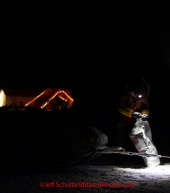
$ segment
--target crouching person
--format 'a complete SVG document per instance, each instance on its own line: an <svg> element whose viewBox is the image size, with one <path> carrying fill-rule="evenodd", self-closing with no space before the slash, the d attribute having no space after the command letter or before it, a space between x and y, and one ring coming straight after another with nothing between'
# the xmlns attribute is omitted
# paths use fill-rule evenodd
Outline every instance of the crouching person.
<svg viewBox="0 0 170 193"><path fill-rule="evenodd" d="M152 139L151 130L149 124L147 120L149 116L149 106L148 99L150 88L148 84L144 78L140 77L132 77L127 82L123 88L120 92L118 97L117 116L115 129L115 133L114 144L121 147L126 148L131 148L132 143L138 151L138 152L147 153L157 154L157 150L153 143ZM154 156L149 158L143 157L145 165L148 167L156 166L160 164L160 159ZM122 158L120 155L120 162L121 163Z"/></svg>

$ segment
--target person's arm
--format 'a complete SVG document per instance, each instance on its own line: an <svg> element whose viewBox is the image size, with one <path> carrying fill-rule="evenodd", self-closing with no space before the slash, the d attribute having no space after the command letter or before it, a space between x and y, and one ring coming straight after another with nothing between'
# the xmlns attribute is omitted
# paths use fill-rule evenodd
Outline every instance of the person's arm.
<svg viewBox="0 0 170 193"><path fill-rule="evenodd" d="M118 111L122 114L129 117L132 117L132 115L134 111L133 109L126 107L122 108L118 108Z"/></svg>

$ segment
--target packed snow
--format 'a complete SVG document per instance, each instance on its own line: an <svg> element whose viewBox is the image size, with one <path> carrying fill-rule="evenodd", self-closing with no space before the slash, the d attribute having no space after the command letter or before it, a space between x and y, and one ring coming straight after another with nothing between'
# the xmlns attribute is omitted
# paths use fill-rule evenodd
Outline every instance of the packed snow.
<svg viewBox="0 0 170 193"><path fill-rule="evenodd" d="M5 166L1 165L1 172L0 189L2 193L37 193L44 192L42 193L71 192L104 192L102 193L111 192L119 192L123 193L136 192L144 192L142 193L151 192L169 192L170 188L170 163L165 160L164 165L160 165L156 167L152 168L146 168L144 165L140 164L137 165L129 163L121 166L116 166L113 164L113 159L112 155L102 155L93 160L77 166L70 168L58 169L52 166L48 165L42 165L38 167L30 165L28 166Z"/></svg>

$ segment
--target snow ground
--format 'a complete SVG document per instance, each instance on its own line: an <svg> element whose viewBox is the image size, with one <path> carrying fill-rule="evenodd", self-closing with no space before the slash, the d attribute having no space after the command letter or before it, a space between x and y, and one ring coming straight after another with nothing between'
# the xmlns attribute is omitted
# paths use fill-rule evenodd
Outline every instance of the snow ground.
<svg viewBox="0 0 170 193"><path fill-rule="evenodd" d="M170 160L166 159L163 165L158 166L154 168L146 168L141 164L131 164L130 162L122 166L113 166L113 156L109 154L110 155L102 155L93 160L78 166L72 168L59 170L53 167L49 168L51 166L42 166L38 168L30 165L29 166L19 167L1 166L0 179L0 192L5 193L40 193L77 192L96 192L96 193L100 192L104 193L111 192L131 193L136 192L148 193L157 192L169 192L170 188ZM96 187L88 187L90 186L98 186ZM65 188L62 186L67 186Z"/></svg>

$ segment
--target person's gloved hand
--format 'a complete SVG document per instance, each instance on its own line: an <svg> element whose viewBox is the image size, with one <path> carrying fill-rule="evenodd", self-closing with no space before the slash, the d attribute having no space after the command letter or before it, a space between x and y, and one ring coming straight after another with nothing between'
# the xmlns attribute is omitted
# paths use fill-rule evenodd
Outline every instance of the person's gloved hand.
<svg viewBox="0 0 170 193"><path fill-rule="evenodd" d="M142 114L138 112L133 112L132 115L133 118L137 119L142 118L142 121L146 121L148 117L146 114Z"/></svg>
<svg viewBox="0 0 170 193"><path fill-rule="evenodd" d="M145 121L147 120L148 116L146 114L142 114L142 120Z"/></svg>
<svg viewBox="0 0 170 193"><path fill-rule="evenodd" d="M142 114L138 112L133 112L132 115L132 117L136 119L141 118L142 118Z"/></svg>

